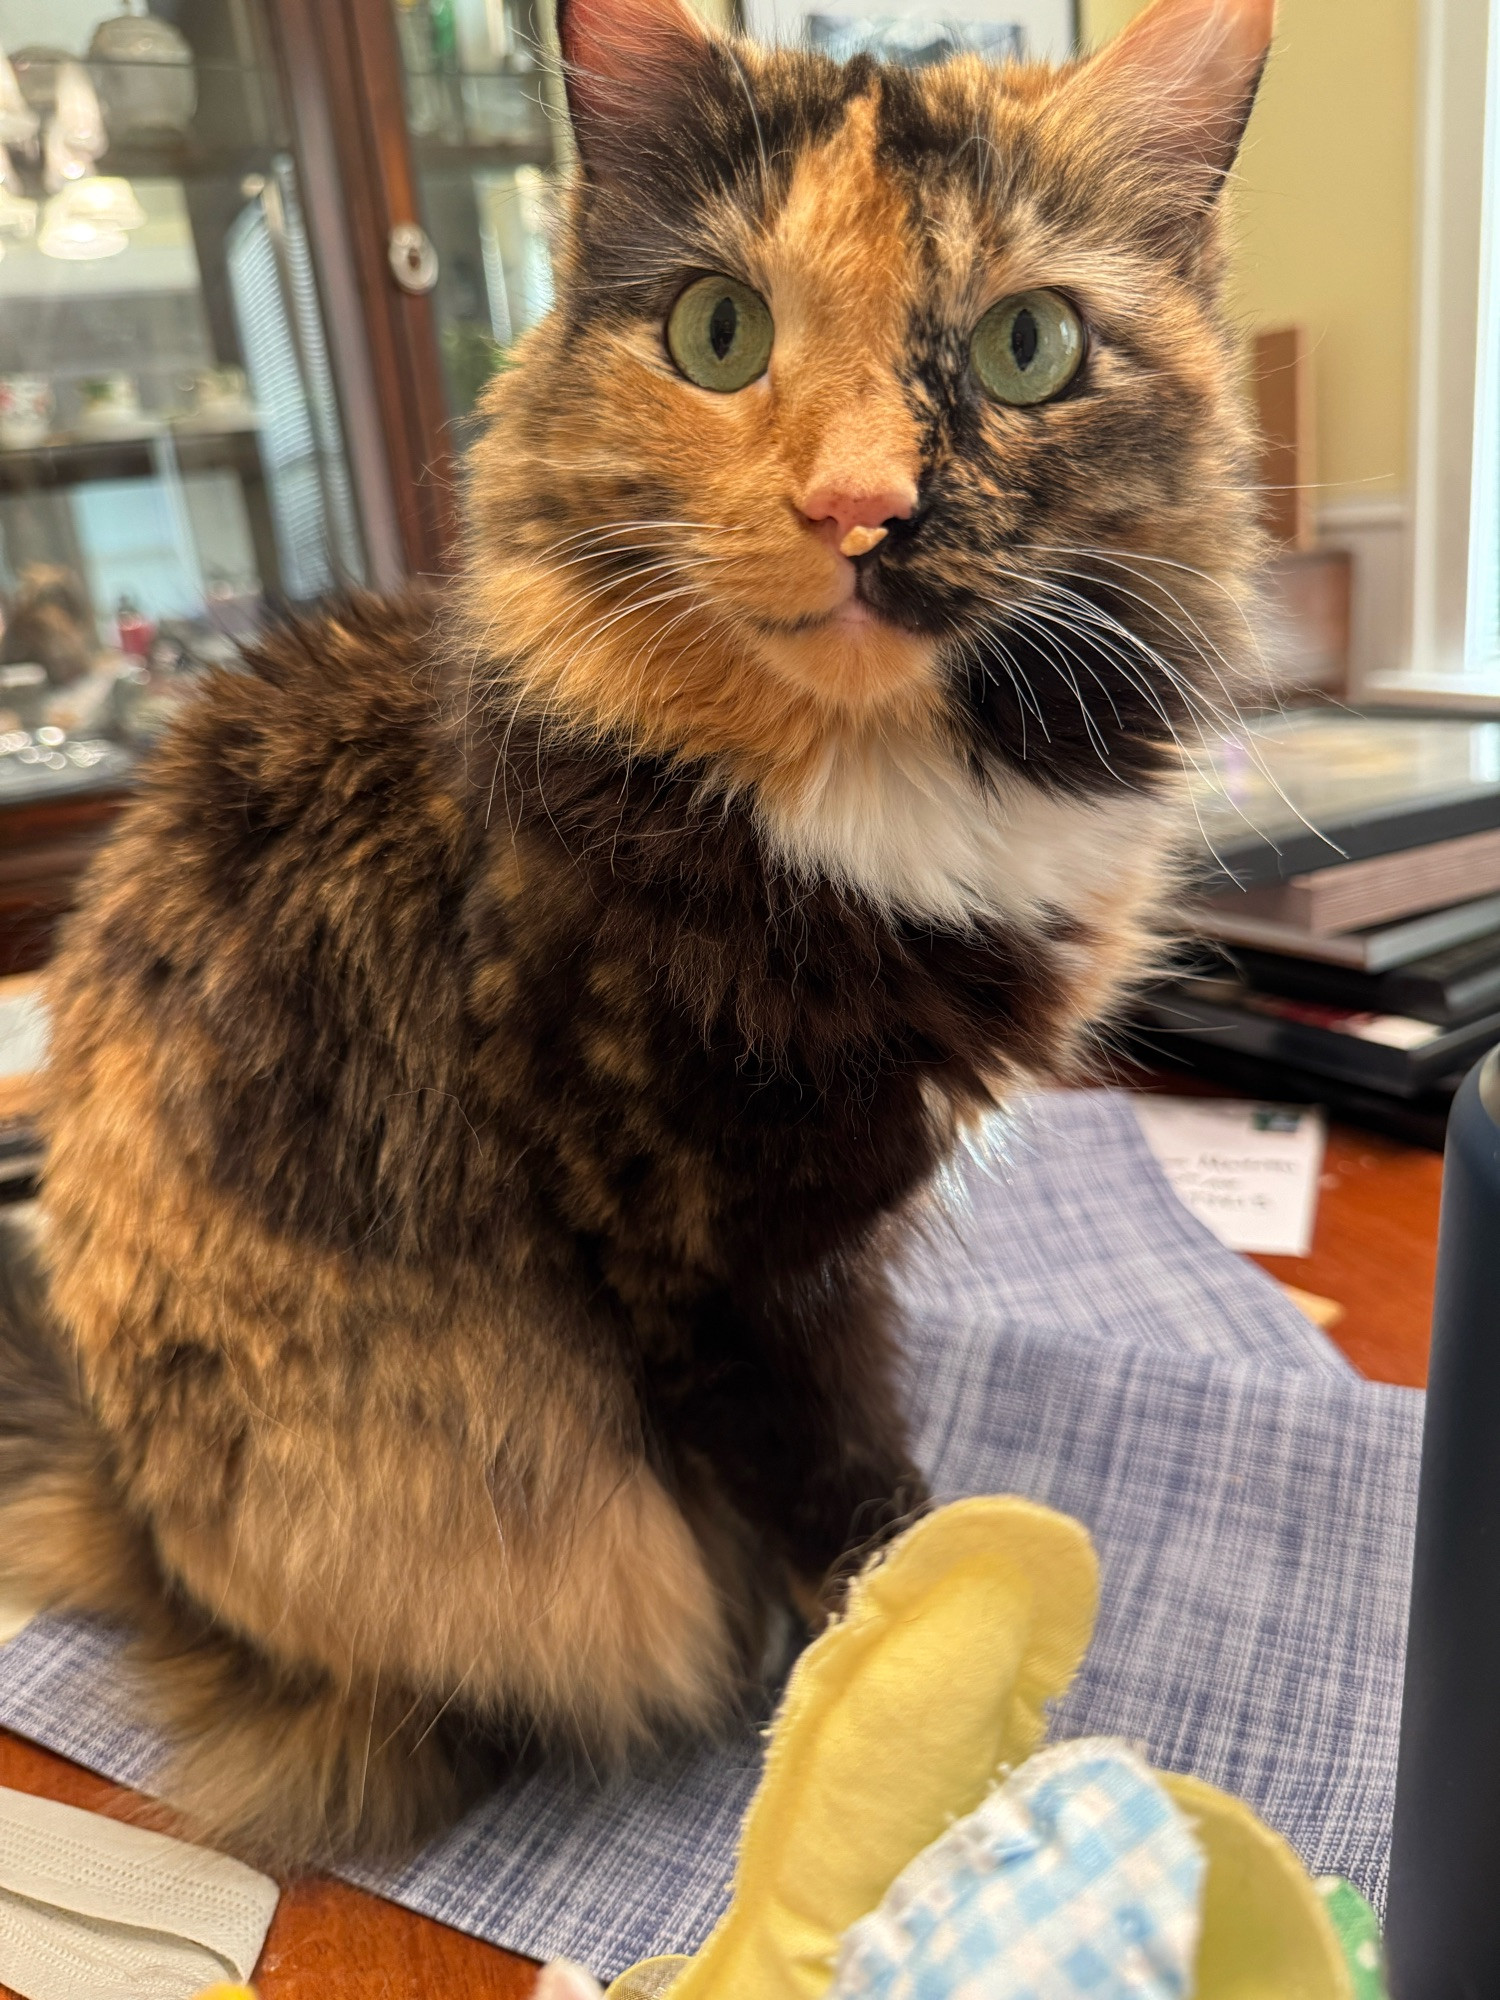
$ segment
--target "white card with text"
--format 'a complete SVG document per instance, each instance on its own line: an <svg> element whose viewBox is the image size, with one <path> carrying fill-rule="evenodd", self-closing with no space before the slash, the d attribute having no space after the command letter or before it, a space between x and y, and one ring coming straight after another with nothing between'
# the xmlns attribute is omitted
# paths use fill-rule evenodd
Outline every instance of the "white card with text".
<svg viewBox="0 0 1500 2000"><path fill-rule="evenodd" d="M1303 1257L1310 1250L1325 1140L1324 1115L1315 1107L1140 1094L1134 1103L1146 1142L1181 1201L1232 1250Z"/></svg>

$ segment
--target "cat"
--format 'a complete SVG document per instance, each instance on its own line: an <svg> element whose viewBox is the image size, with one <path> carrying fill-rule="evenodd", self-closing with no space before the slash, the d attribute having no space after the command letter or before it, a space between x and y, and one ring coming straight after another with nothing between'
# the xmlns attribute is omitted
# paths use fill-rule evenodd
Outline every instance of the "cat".
<svg viewBox="0 0 1500 2000"><path fill-rule="evenodd" d="M12 1272L0 1349L0 1563L12 1586L133 1628L144 1698L172 1748L162 1787L205 1835L281 1865L401 1850L536 1746L610 1766L732 1718L790 1613L836 1609L840 1578L925 1502L886 1273L922 1195L966 1128L1030 1082L1073 1074L1150 956L1183 825L1177 755L1250 673L1244 609L1258 552L1249 440L1221 298L1221 200L1272 33L1272 0L1159 0L1101 54L1071 65L992 68L970 55L918 72L726 39L671 0L566 0L559 23L578 158L554 307L494 384L470 466L463 572L442 597L351 601L273 631L186 703L92 875L56 960L41 1252Z"/></svg>
<svg viewBox="0 0 1500 2000"><path fill-rule="evenodd" d="M64 566L34 563L24 568L0 633L0 663L34 662L42 666L52 687L70 687L92 671L99 653L92 613L85 588L76 573Z"/></svg>

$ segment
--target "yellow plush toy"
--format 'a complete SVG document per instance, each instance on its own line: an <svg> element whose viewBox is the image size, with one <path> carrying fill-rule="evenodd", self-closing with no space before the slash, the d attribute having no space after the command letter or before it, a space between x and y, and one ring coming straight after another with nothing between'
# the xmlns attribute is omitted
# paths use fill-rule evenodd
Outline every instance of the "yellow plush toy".
<svg viewBox="0 0 1500 2000"><path fill-rule="evenodd" d="M1348 1883L1314 1884L1291 1849L1242 1803L1192 1778L1151 1772L1129 1746L1102 1739L1045 1747L1045 1705L1067 1689L1093 1635L1098 1567L1087 1532L1075 1521L1019 1498L985 1498L943 1507L911 1527L854 1584L846 1611L798 1660L772 1733L764 1776L746 1818L729 1909L697 1956L652 1959L629 1969L609 1989L610 2000L995 2000L1086 1995L1092 2000L1384 2000L1375 1918ZM596 2000L601 1990L584 1969L561 1962L543 1969L535 2000ZM200 2000L246 2000L244 1988L218 1988Z"/></svg>
<svg viewBox="0 0 1500 2000"><path fill-rule="evenodd" d="M797 1662L772 1736L764 1777L746 1819L730 1907L697 1957L648 1960L614 1981L610 2000L820 2000L827 1996L1085 1991L1207 2000L1364 2000L1381 1992L1373 1916L1348 1885L1315 1885L1291 1849L1239 1802L1192 1778L1150 1773L1126 1746L1103 1742L1042 1749L1045 1703L1063 1693L1084 1656L1096 1617L1097 1565L1087 1533L1077 1522L1018 1498L958 1502L921 1520L855 1583L846 1611ZM568 2000L599 1990L578 1968L558 1965L544 1972L537 2000ZM1164 1889L1160 1930L1145 1921L1145 1881ZM1134 1846L1108 1851L1127 1820ZM1010 1918L995 1922L997 1885Z"/></svg>

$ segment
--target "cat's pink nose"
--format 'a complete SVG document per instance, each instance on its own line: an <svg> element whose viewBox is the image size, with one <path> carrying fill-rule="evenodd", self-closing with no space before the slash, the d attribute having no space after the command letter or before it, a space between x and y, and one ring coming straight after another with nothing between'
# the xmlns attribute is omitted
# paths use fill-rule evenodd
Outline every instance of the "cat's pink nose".
<svg viewBox="0 0 1500 2000"><path fill-rule="evenodd" d="M800 511L814 529L833 546L841 546L854 530L883 531L891 521L910 519L918 502L916 488L910 480L900 479L875 487L856 487L852 483L815 485L801 500ZM867 544L872 547L878 536Z"/></svg>

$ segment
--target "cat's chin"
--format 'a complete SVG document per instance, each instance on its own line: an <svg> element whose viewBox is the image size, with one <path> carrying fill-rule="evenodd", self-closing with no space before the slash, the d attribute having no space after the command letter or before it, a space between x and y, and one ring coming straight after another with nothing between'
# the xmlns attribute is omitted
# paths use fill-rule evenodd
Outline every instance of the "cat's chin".
<svg viewBox="0 0 1500 2000"><path fill-rule="evenodd" d="M851 598L828 616L808 624L761 631L756 648L777 678L816 700L821 707L852 717L868 716L895 706L907 709L939 694L939 673L936 640L891 623L861 599Z"/></svg>

